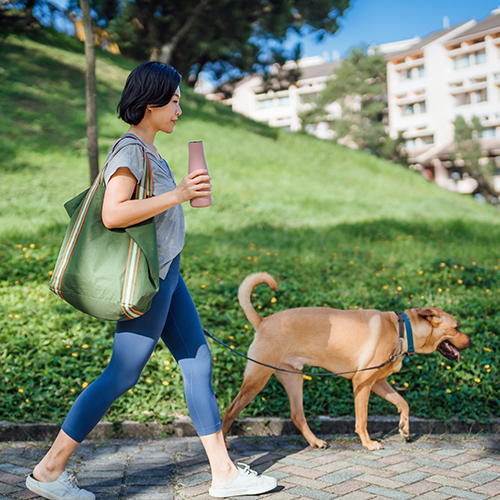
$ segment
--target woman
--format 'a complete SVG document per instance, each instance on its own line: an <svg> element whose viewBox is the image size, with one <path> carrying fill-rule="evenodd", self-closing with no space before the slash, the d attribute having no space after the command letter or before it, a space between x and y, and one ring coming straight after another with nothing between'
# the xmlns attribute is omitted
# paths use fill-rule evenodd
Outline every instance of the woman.
<svg viewBox="0 0 500 500"><path fill-rule="evenodd" d="M101 376L82 392L72 407L53 445L26 481L27 488L45 498L56 500L94 500L95 494L79 488L65 470L68 459L117 398L134 386L160 337L173 354L182 372L188 409L194 425L206 451L212 472L211 496L220 497L263 493L276 487L276 480L268 476L258 476L253 471L236 468L230 459L223 438L219 413L211 382L211 356L195 306L179 272L180 252L184 243L184 218L181 204L195 197L209 196L211 187L209 174L204 170L198 170L186 176L177 187L167 163L160 157L154 143L157 132L172 133L182 112L180 106L180 75L172 68L158 62L149 62L140 65L129 75L118 108L120 118L130 125L128 133L115 144L109 154L105 171L106 191L103 204L102 219L105 226L111 229L131 226L155 216L160 267L160 289L154 298L150 310L139 318L117 323L111 360ZM134 190L143 173L144 154L148 155L153 175L154 196L147 199L131 199Z"/></svg>

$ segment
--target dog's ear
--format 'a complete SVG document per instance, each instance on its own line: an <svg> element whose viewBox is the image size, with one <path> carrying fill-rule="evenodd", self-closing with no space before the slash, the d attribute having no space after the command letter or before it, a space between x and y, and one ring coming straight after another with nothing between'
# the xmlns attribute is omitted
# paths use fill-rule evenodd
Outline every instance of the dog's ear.
<svg viewBox="0 0 500 500"><path fill-rule="evenodd" d="M443 320L440 314L435 310L428 308L421 308L417 310L418 315L423 318L427 320L431 323L433 327L437 327L438 325L442 323Z"/></svg>

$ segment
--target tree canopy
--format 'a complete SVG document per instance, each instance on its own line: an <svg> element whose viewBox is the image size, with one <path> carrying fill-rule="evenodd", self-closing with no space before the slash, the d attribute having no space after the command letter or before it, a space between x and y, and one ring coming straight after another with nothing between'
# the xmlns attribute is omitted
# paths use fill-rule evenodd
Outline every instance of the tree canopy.
<svg viewBox="0 0 500 500"><path fill-rule="evenodd" d="M328 121L335 134L335 140L344 144L348 144L375 154L390 156L389 151L386 155L387 143L391 142L387 135L385 128L387 102L386 77L386 61L383 55L379 53L368 54L366 46L362 45L351 50L348 56L334 72L320 96L316 107L304 117L305 123ZM339 103L341 108L341 116L337 118L329 116L328 106L335 102Z"/></svg>
<svg viewBox="0 0 500 500"><path fill-rule="evenodd" d="M172 65L184 75L185 80L193 81L201 70L212 71L216 77L229 73L245 73L263 70L274 62L282 63L288 55L284 48L284 41L290 29L299 34L313 31L320 38L339 29L338 20L349 6L350 0L187 0L181 2L172 2L168 0L135 0L124 2L114 18L109 22L109 29L115 36L122 51L138 59L159 59ZM93 0L111 2L114 0Z"/></svg>

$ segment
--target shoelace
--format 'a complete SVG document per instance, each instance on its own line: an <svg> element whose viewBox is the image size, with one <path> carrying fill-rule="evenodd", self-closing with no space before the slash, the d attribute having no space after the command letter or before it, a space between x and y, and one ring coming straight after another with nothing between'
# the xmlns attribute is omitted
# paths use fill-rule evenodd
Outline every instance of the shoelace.
<svg viewBox="0 0 500 500"><path fill-rule="evenodd" d="M250 475L256 475L257 477L258 473L256 471L252 470L248 464L241 463L237 463L238 468L242 470L243 472L244 473Z"/></svg>
<svg viewBox="0 0 500 500"><path fill-rule="evenodd" d="M68 473L68 482L67 480L68 486L72 489L78 489L78 482L75 474L73 473Z"/></svg>

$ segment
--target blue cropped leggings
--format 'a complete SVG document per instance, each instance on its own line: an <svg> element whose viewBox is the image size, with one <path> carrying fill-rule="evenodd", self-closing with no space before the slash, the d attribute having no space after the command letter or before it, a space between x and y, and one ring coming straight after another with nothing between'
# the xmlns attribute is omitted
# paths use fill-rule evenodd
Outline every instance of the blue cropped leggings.
<svg viewBox="0 0 500 500"><path fill-rule="evenodd" d="M175 358L182 372L187 406L198 436L213 434L222 428L217 404L211 381L212 375L211 356L196 308L180 274L174 270L168 274L164 280L160 280L160 290L154 297L150 310L140 318L117 323L111 360L101 376L85 389L76 400L62 426L63 431L77 442L82 442L105 414L113 402L136 384L160 337Z"/></svg>

